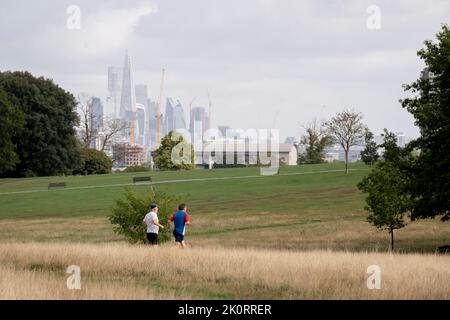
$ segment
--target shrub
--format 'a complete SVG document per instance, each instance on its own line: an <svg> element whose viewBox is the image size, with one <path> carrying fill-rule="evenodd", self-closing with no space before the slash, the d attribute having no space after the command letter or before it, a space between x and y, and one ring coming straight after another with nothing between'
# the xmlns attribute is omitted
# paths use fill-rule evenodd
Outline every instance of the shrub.
<svg viewBox="0 0 450 320"><path fill-rule="evenodd" d="M111 172L112 166L112 162L104 152L93 149L81 149L81 164L74 172L74 174L90 175L95 174L106 174Z"/></svg>
<svg viewBox="0 0 450 320"><path fill-rule="evenodd" d="M158 217L161 225L166 226L171 214L176 208L179 198L160 191L157 191L153 188L148 189L144 195L139 193L130 186L125 189L125 199L117 200L110 216L109 219L113 227L114 232L125 237L130 243L146 243L146 227L142 222L145 216L150 210L150 205L156 202L159 206ZM159 231L159 242L162 243L170 240L170 235L166 228Z"/></svg>

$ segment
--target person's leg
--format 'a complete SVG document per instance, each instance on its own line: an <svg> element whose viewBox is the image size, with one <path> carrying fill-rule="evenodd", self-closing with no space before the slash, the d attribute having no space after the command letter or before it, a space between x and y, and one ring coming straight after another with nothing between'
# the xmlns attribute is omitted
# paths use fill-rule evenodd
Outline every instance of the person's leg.
<svg viewBox="0 0 450 320"><path fill-rule="evenodd" d="M155 233L153 236L153 241L152 245L155 246L159 245L158 244L158 234Z"/></svg>

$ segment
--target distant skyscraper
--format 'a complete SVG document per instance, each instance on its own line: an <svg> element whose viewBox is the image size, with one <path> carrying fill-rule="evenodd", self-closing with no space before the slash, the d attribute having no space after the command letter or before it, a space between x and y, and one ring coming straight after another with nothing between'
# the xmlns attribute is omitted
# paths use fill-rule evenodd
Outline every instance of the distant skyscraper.
<svg viewBox="0 0 450 320"><path fill-rule="evenodd" d="M146 132L148 129L146 131L146 123L145 106L141 104L137 104L136 107L136 126L137 124L136 131L137 139L135 142L140 145L142 146L146 146L147 144L146 137L145 139Z"/></svg>
<svg viewBox="0 0 450 320"><path fill-rule="evenodd" d="M138 104L144 105L144 107L147 103L148 97L148 90L147 85L140 84L135 86L136 102Z"/></svg>
<svg viewBox="0 0 450 320"><path fill-rule="evenodd" d="M174 130L181 129L187 129L187 127L185 117L184 110L180 102L178 100L177 103L175 107L174 108Z"/></svg>
<svg viewBox="0 0 450 320"><path fill-rule="evenodd" d="M115 67L111 66L112 67L108 67L108 93L106 101L108 105L108 113L111 114L115 117L119 117L120 105L121 96L122 74L122 68Z"/></svg>
<svg viewBox="0 0 450 320"><path fill-rule="evenodd" d="M103 105L100 98L96 97L92 97L92 98L89 103L88 108L89 108L89 112L91 115L90 122L91 130L98 134L99 133L103 130L103 118L104 116ZM92 143L91 147L95 149L96 148L97 148L95 139Z"/></svg>
<svg viewBox="0 0 450 320"><path fill-rule="evenodd" d="M164 115L165 129L164 133L167 134L172 131L174 130L174 109L175 103L172 98L167 98L166 103L165 111Z"/></svg>
<svg viewBox="0 0 450 320"><path fill-rule="evenodd" d="M231 128L228 126L218 126L218 130L221 135L222 138L227 138L227 131L230 132Z"/></svg>
<svg viewBox="0 0 450 320"><path fill-rule="evenodd" d="M91 128L97 131L98 132L102 130L103 124L103 106L100 98L94 96L91 100L89 106L91 116L92 114L91 121Z"/></svg>
<svg viewBox="0 0 450 320"><path fill-rule="evenodd" d="M122 82L121 98L120 113L120 118L130 123L130 130L127 132L125 132L125 136L132 144L132 142L136 143L138 139L138 127L136 113L136 99L135 88L133 78L131 59L127 52L125 56L125 60L123 69ZM132 137L134 141L130 141ZM134 134L131 133L133 130Z"/></svg>
<svg viewBox="0 0 450 320"><path fill-rule="evenodd" d="M146 107L147 105L147 110L146 114L148 126L148 145L151 146L155 144L156 142L157 116L156 111L156 102L154 102L149 99L147 101Z"/></svg>
<svg viewBox="0 0 450 320"><path fill-rule="evenodd" d="M137 111L136 110L136 99L134 83L133 79L131 59L127 51L125 58L122 79L122 88L121 97L120 112L120 116L122 119L131 120L133 112Z"/></svg>
<svg viewBox="0 0 450 320"><path fill-rule="evenodd" d="M402 132L398 132L400 133L396 133L397 137L397 143L400 148L404 148L406 143L406 138L404 133Z"/></svg>
<svg viewBox="0 0 450 320"><path fill-rule="evenodd" d="M209 129L209 118L204 107L197 107L192 109L190 117L190 125L189 130L191 134L193 143L194 142L198 142L203 140L204 133Z"/></svg>

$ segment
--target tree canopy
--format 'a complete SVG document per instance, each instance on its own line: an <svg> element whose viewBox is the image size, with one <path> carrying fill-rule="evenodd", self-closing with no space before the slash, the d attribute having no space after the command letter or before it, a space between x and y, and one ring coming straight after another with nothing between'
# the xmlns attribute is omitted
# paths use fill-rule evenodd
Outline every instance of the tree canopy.
<svg viewBox="0 0 450 320"><path fill-rule="evenodd" d="M19 162L19 157L17 153L17 147L12 138L16 135L17 131L21 130L23 126L23 114L8 100L6 92L0 89L0 165L0 176L15 169L16 164Z"/></svg>
<svg viewBox="0 0 450 320"><path fill-rule="evenodd" d="M23 128L17 122L5 130L11 133L11 143L14 147L19 161L15 161L14 153L7 151L15 164L9 167L7 172L3 172L1 176L41 176L67 174L71 174L73 170L79 164L80 158L74 129L78 122L78 116L76 112L76 102L73 95L54 84L52 80L37 78L27 72L0 72L0 89L4 90L6 97L17 113L23 115ZM2 111L6 100L3 94L2 103ZM9 140L2 131L2 140Z"/></svg>
<svg viewBox="0 0 450 320"><path fill-rule="evenodd" d="M407 146L411 150L419 150L419 156L411 162L408 171L411 183L409 189L414 200L411 215L412 219L441 216L442 220L450 220L450 138L450 30L447 25L443 25L442 29L436 36L436 41L425 40L425 47L418 52L418 56L425 63L426 67L420 78L411 84L404 86L405 90L411 92L414 96L401 101L402 105L414 116L416 124L420 129L421 136Z"/></svg>
<svg viewBox="0 0 450 320"><path fill-rule="evenodd" d="M174 131L172 131L164 137L161 141L161 145L155 152L154 162L160 170L190 170L195 168L194 160L195 158L194 149L192 144L188 143L182 135Z"/></svg>

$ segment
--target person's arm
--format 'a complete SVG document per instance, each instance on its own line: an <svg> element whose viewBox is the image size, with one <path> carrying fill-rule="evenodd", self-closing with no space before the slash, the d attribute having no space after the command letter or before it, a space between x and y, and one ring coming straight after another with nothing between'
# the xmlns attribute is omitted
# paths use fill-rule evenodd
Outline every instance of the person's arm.
<svg viewBox="0 0 450 320"><path fill-rule="evenodd" d="M190 225L190 221L189 216L186 212L185 219L185 221L186 225Z"/></svg>
<svg viewBox="0 0 450 320"><path fill-rule="evenodd" d="M167 227L170 232L171 229L171 224L170 224L173 220L174 222L174 215L172 215L168 221L167 223Z"/></svg>
<svg viewBox="0 0 450 320"><path fill-rule="evenodd" d="M144 225L147 225L145 217L142 222Z"/></svg>
<svg viewBox="0 0 450 320"><path fill-rule="evenodd" d="M160 224L158 219L154 219L153 222L154 225L156 225L161 228L164 229L164 226Z"/></svg>

